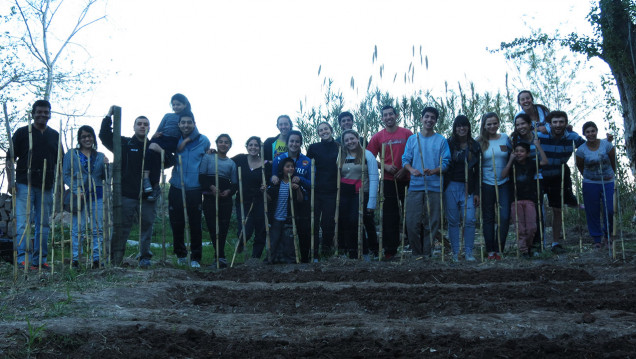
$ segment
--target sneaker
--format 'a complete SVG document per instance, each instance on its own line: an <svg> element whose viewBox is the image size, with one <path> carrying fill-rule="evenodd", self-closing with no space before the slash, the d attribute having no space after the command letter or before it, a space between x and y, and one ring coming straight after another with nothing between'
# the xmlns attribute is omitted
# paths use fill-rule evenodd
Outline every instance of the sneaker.
<svg viewBox="0 0 636 359"><path fill-rule="evenodd" d="M562 254L566 253L566 250L561 245L557 243L552 246L551 251L555 254Z"/></svg>
<svg viewBox="0 0 636 359"><path fill-rule="evenodd" d="M595 242L593 245L593 249L600 249L602 248L602 244L599 242Z"/></svg>
<svg viewBox="0 0 636 359"><path fill-rule="evenodd" d="M144 258L139 260L139 267L143 269L147 269L147 268L151 267L152 264L150 259Z"/></svg>
<svg viewBox="0 0 636 359"><path fill-rule="evenodd" d="M43 263L41 267L42 267L43 270L50 270L50 265L49 267L48 263ZM39 266L36 264L35 264L30 267L30 270L39 270Z"/></svg>
<svg viewBox="0 0 636 359"><path fill-rule="evenodd" d="M73 260L72 263L72 268L77 269L79 269L79 261L77 260Z"/></svg>
<svg viewBox="0 0 636 359"><path fill-rule="evenodd" d="M458 256L458 254L454 253L453 252L451 259L452 262L457 262L459 261Z"/></svg>
<svg viewBox="0 0 636 359"><path fill-rule="evenodd" d="M366 262L371 262L371 258L369 254L365 254L364 256L363 254L363 260Z"/></svg>
<svg viewBox="0 0 636 359"><path fill-rule="evenodd" d="M25 261L21 261L23 262L19 262L18 265L18 269L20 270L24 270L25 266Z"/></svg>
<svg viewBox="0 0 636 359"><path fill-rule="evenodd" d="M466 253L465 256L465 260L471 262L477 261L476 260L472 253Z"/></svg>
<svg viewBox="0 0 636 359"><path fill-rule="evenodd" d="M143 181L143 185L144 191L145 193L149 193L153 191L153 187L149 179L150 178L144 178Z"/></svg>
<svg viewBox="0 0 636 359"><path fill-rule="evenodd" d="M495 260L495 252L490 252L487 258L489 260Z"/></svg>
<svg viewBox="0 0 636 359"><path fill-rule="evenodd" d="M161 187L158 185L156 185L151 191L147 198L146 199L150 202L154 202L160 197L161 193Z"/></svg>
<svg viewBox="0 0 636 359"><path fill-rule="evenodd" d="M226 268L227 266L227 262L225 258L219 258L219 268Z"/></svg>
<svg viewBox="0 0 636 359"><path fill-rule="evenodd" d="M494 256L494 260L498 260L497 261L502 259L499 253L495 252Z"/></svg>
<svg viewBox="0 0 636 359"><path fill-rule="evenodd" d="M184 266L188 264L187 259L187 257L182 257L177 259L177 264L183 266Z"/></svg>
<svg viewBox="0 0 636 359"><path fill-rule="evenodd" d="M198 261L192 260L190 264L191 268L200 268L200 263L199 265Z"/></svg>

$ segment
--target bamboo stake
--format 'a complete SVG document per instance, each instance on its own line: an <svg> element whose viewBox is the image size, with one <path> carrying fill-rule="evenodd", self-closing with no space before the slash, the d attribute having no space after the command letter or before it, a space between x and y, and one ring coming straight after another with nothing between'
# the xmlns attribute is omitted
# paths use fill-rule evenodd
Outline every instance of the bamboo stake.
<svg viewBox="0 0 636 359"><path fill-rule="evenodd" d="M440 181L440 224L441 244L442 262L444 262L445 252L444 238L443 231L444 216L443 195L443 180L442 161L443 159L441 155L440 158L440 175L439 173ZM430 217L430 212L429 215Z"/></svg>
<svg viewBox="0 0 636 359"><path fill-rule="evenodd" d="M614 209L613 222L614 224L612 230L612 238L616 238L617 232L617 226L618 220L617 196L618 188L618 183L616 175L615 178L615 184L613 194L613 211ZM612 241L611 244L613 259L616 259L616 248L615 241Z"/></svg>
<svg viewBox="0 0 636 359"><path fill-rule="evenodd" d="M101 244L99 248L99 254L100 262L103 262L104 267L108 261L106 258L108 258L106 254L106 244L105 246L106 239L106 235L107 231L105 226L106 210L106 204L105 206L106 198L106 194L105 190L106 188L105 181L106 180L102 179L102 216L101 220L102 232L102 240ZM106 167L104 165L104 170Z"/></svg>
<svg viewBox="0 0 636 359"><path fill-rule="evenodd" d="M110 224L111 208L111 197L112 193L111 188L111 180L109 176L109 166L105 164L104 169L104 207L104 221L105 225L103 234L104 236L103 244L103 248L104 258L106 258L106 263L110 263L111 246L112 240L111 235L112 233Z"/></svg>
<svg viewBox="0 0 636 359"><path fill-rule="evenodd" d="M145 167L145 159L147 147L147 133L144 133L144 139L142 157L142 163L141 167L142 169L140 177L139 198L138 224L139 228L138 245L138 250L140 257L141 255L142 229L142 222L143 198L144 188L143 183Z"/></svg>
<svg viewBox="0 0 636 359"><path fill-rule="evenodd" d="M94 261L93 255L94 257L93 251L95 238L94 233L95 233L94 226L94 221L95 215L93 205L95 203L93 200L93 194L91 194L93 181L91 165L91 157L89 154L88 159L88 195L89 207L87 212L88 218L90 221L90 245L87 257L88 262Z"/></svg>
<svg viewBox="0 0 636 359"><path fill-rule="evenodd" d="M616 200L619 214L619 218L620 222L619 221L620 231L620 239L621 241L622 257L624 263L626 259L625 252L625 248L623 232L623 226L621 225L623 220L623 216L620 203L620 191L617 191L617 193ZM618 183L620 172L617 171L617 176L616 178ZM616 226L616 222L614 226L615 228ZM615 187L618 188L618 186Z"/></svg>
<svg viewBox="0 0 636 359"><path fill-rule="evenodd" d="M216 256L216 266L218 270L220 268L219 245L220 240L219 235L219 199L220 189L219 185L218 162L218 153L215 153L215 184L216 188L215 199L215 228L216 234L215 238L216 238L215 244L216 250L215 252Z"/></svg>
<svg viewBox="0 0 636 359"><path fill-rule="evenodd" d="M291 174L288 173L287 176L288 176L289 190L290 197L289 204L290 202L292 221L293 234L293 238L296 260L296 264L300 263L299 251L298 240L298 236L295 217L294 203L293 198L293 194L291 178Z"/></svg>
<svg viewBox="0 0 636 359"><path fill-rule="evenodd" d="M579 205L576 211L577 225L579 228L579 248L581 254L583 251L583 238L580 223L580 215L579 211L581 201L579 177L577 172L575 169L573 179L574 177L574 183L576 191L577 204ZM575 141L572 139L572 156L576 162L576 157L575 153L576 149ZM565 223L561 224L565 227Z"/></svg>
<svg viewBox="0 0 636 359"><path fill-rule="evenodd" d="M607 204L607 194L605 189L605 185L603 173L603 166L602 161L603 160L599 161L599 168L602 185L603 191L603 207L605 212L605 216L607 233L608 251L608 254L611 258L613 254L612 252L612 248L610 244L611 242L609 220Z"/></svg>
<svg viewBox="0 0 636 359"><path fill-rule="evenodd" d="M384 172L385 162L384 164L385 156L385 145L386 144L382 143L381 152L381 156L380 160L381 164L381 179L380 192L379 211L381 216L383 212L384 198ZM378 260L382 262L383 254L383 222L382 217L380 223L380 228L378 238L379 242L378 249Z"/></svg>
<svg viewBox="0 0 636 359"><path fill-rule="evenodd" d="M265 168L264 149L261 145L262 175L262 185L264 189L263 191L264 213L264 218L266 230L266 243L267 251L268 261L270 264L272 260L271 245L269 225L268 211L267 190L267 186L265 176Z"/></svg>
<svg viewBox="0 0 636 359"><path fill-rule="evenodd" d="M357 245L358 259L362 259L363 245L363 232L364 210L364 190L365 162L364 160L366 156L363 149L363 155L361 167L362 171L361 186L359 191L358 204L358 238Z"/></svg>
<svg viewBox="0 0 636 359"><path fill-rule="evenodd" d="M482 198L483 200L482 193L482 186L480 182L479 187L479 193L480 201L479 216L481 237L480 246L480 252L481 260L483 263L484 259L484 247L485 239L483 231L483 213ZM479 158L479 164L480 180L482 180L482 169L483 171L482 162L483 153Z"/></svg>
<svg viewBox="0 0 636 359"><path fill-rule="evenodd" d="M565 212L566 210L564 202L564 180L565 164L562 163L562 167L561 172L562 172L561 185L561 224L563 236L563 243L566 243L566 235L565 216Z"/></svg>
<svg viewBox="0 0 636 359"><path fill-rule="evenodd" d="M31 116L29 114L28 121L29 149L28 154L27 184L27 198L25 211L27 212L26 221L26 230L22 237L21 241L26 239L25 261L24 270L25 275L29 274L28 273L29 265L30 247L31 223L31 194L32 180L31 175L32 155L33 145ZM24 237L26 232L26 238Z"/></svg>
<svg viewBox="0 0 636 359"><path fill-rule="evenodd" d="M18 267L17 264L17 230L16 211L16 207L15 168L15 155L9 122L9 120L6 102L3 102L3 110L5 118L5 125L9 147L9 164L8 168L9 174L9 181L8 185L11 190L12 200L11 224L15 230L13 238L13 254L14 262L13 260L14 272L14 280L17 280Z"/></svg>
<svg viewBox="0 0 636 359"><path fill-rule="evenodd" d="M337 165L337 185L336 200L336 204L334 220L335 224L334 239L334 246L335 254L337 257L339 247L338 238L339 230L339 207L340 203L341 181L341 160L342 150L341 146L338 150Z"/></svg>
<svg viewBox="0 0 636 359"><path fill-rule="evenodd" d="M513 168L513 176L514 194L515 216L515 229L516 233L517 249L517 257L518 259L520 255L519 236L519 218L518 214L519 210L518 201L517 191L516 170L516 165L515 167L513 163L512 170Z"/></svg>
<svg viewBox="0 0 636 359"><path fill-rule="evenodd" d="M39 236L40 234L39 243L39 254L38 269L38 273L41 274L42 264L42 254L43 226L44 220L45 222L44 215L44 207L43 200L45 188L47 161L48 160L44 159L43 164L43 170L42 179L41 192L42 198L40 207L40 223ZM48 221L48 218L45 220Z"/></svg>
<svg viewBox="0 0 636 359"><path fill-rule="evenodd" d="M236 253L238 249L238 247L241 241L241 236L242 236L244 240L245 236L245 231L243 230L236 243L233 256L230 267L232 268L236 257ZM242 218L242 224L243 228L245 228L245 224L253 208L254 202L252 202L248 211L247 216Z"/></svg>
<svg viewBox="0 0 636 359"><path fill-rule="evenodd" d="M538 212L539 216L539 226L541 245L542 252L545 248L543 228L543 208L541 199L540 178L539 180L540 175L539 168L539 150L535 145L535 155L536 173L535 177L536 177L537 201ZM537 139L537 132L536 127L534 133L534 138Z"/></svg>
<svg viewBox="0 0 636 359"><path fill-rule="evenodd" d="M161 197L160 208L161 212L162 232L162 262L166 262L165 261L167 257L166 248L166 233L165 210L165 204L164 193L166 181L165 173L164 172L165 150L162 149L161 152Z"/></svg>
<svg viewBox="0 0 636 359"><path fill-rule="evenodd" d="M79 162L79 172L78 170L79 177L79 181L81 184L81 196L78 196L78 209L83 208L81 212L78 216L78 228L81 227L81 216L84 216L85 223L84 223L86 238L85 242L88 242L89 225L88 224L88 216L89 212L87 200L85 194L86 193L84 185L83 174L81 162ZM81 259L82 249L82 243L80 233L78 229L78 252ZM86 261L86 266L89 267L89 258L87 254ZM81 199L83 199L84 206L81 207ZM78 161L80 161L79 154L80 149L78 152ZM88 168L90 169L90 156L89 159L89 164Z"/></svg>
<svg viewBox="0 0 636 359"><path fill-rule="evenodd" d="M242 221L241 226L242 224L242 229L241 234L243 235L243 239L244 251L246 251L247 246L247 242L245 233L246 229L245 226L246 220L244 209L243 189L242 182L242 173L240 165L238 168L239 192L240 204L240 208ZM237 240L237 244L233 256L232 263L234 262L234 258L236 255L236 251L238 250L238 246L241 238L239 237ZM243 256L246 257L246 255Z"/></svg>
<svg viewBox="0 0 636 359"><path fill-rule="evenodd" d="M496 166L494 150L492 152L492 160L494 179L495 184L496 204L495 206L497 219L497 229L496 234L498 241L498 246L499 252L503 257L503 250L501 240L501 221L500 214L501 208L500 210L499 190L498 186Z"/></svg>
<svg viewBox="0 0 636 359"><path fill-rule="evenodd" d="M399 195L399 191L397 181L394 175L393 180L393 181L396 193L397 200L399 212L403 213L402 207L402 203L400 202ZM392 147L392 143L384 144L388 146L391 154L392 166L395 166L394 161L394 157ZM406 194L405 192L405 196L406 198Z"/></svg>
<svg viewBox="0 0 636 359"><path fill-rule="evenodd" d="M64 266L64 241L63 237L64 217L63 200L64 192L63 169L63 162L61 137L62 127L62 121L60 118L60 132L58 135L58 148L56 168L56 175L54 194L54 201L53 206L55 209L55 200L58 196L55 193L58 189L58 183L59 185L59 209L60 219L59 223L60 233L60 245L62 269ZM55 226L53 230L52 246L53 246L52 252L51 269L51 273L54 274L54 240ZM54 214L53 218L55 218L55 210Z"/></svg>
<svg viewBox="0 0 636 359"><path fill-rule="evenodd" d="M73 185L76 183L74 171L74 151L71 147L69 155L70 157L70 197L69 201L70 213L71 214L70 219L70 223L69 238L70 242L69 249L69 268L72 269L73 263L73 241L72 234L74 222L73 218L75 217L73 210L74 205L73 196L75 190ZM78 221L78 233L80 227Z"/></svg>
<svg viewBox="0 0 636 359"><path fill-rule="evenodd" d="M433 239L432 228L430 218L431 214L430 209L430 204L428 186L428 182L423 172L424 170L424 163L422 150L420 140L420 132L415 133L417 139L418 147L422 169L422 175L424 180L425 190L426 201L427 215L428 222L429 238L431 250L432 252L434 248L434 243ZM442 249L444 245L442 237ZM442 262L443 260L443 253L442 255Z"/></svg>
<svg viewBox="0 0 636 359"><path fill-rule="evenodd" d="M183 170L182 157L183 156L179 155L179 161L180 179L182 198L182 202L184 214L185 224L185 241L187 256L186 255L188 266L192 265L191 264L190 243L190 234L189 219L187 211L186 200L185 186L184 181Z"/></svg>
<svg viewBox="0 0 636 359"><path fill-rule="evenodd" d="M403 213L402 231L400 234L401 244L402 250L401 248L400 263L403 263L404 259L404 249L405 245L406 229L406 219L405 221L406 215L406 209L407 197L405 194L404 203L404 209ZM399 198L398 201L399 203Z"/></svg>
<svg viewBox="0 0 636 359"><path fill-rule="evenodd" d="M315 217L314 219L315 212L315 160L312 160L311 163L311 224L310 222L311 228L311 242L310 246L311 248L310 259L312 263L314 260L315 236Z"/></svg>
<svg viewBox="0 0 636 359"><path fill-rule="evenodd" d="M50 264L51 274L55 273L54 272L55 250L55 220L56 210L57 188L58 188L57 184L59 180L60 148L60 144L58 141L58 154L57 161L55 166L54 175L53 187L52 212L52 217L50 233L51 233L51 255L49 260Z"/></svg>
<svg viewBox="0 0 636 359"><path fill-rule="evenodd" d="M461 222L460 235L460 253L461 251L461 247L465 240L465 227L466 229L465 223L467 219L467 213L468 191L468 155L469 149L467 146L464 162L464 167L465 193L464 210L463 217ZM463 248L466 248L465 243Z"/></svg>

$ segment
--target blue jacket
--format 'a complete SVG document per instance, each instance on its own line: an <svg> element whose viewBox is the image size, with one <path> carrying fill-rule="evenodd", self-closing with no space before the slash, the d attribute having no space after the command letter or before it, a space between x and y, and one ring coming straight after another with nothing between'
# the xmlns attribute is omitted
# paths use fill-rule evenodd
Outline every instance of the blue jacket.
<svg viewBox="0 0 636 359"><path fill-rule="evenodd" d="M210 141L205 135L198 135L197 137L185 146L184 151L175 153L175 163L170 181L171 186L181 189L181 169L183 166L183 177L185 190L196 190L201 189L199 178L199 170L201 162L206 152L210 147ZM182 136L179 141L179 146L183 140ZM181 158L181 163L179 162L179 158Z"/></svg>
<svg viewBox="0 0 636 359"><path fill-rule="evenodd" d="M72 193L77 194L82 193L82 189L87 193L93 184L89 188L89 175L87 169L81 166L79 151L78 149L72 149L65 154L63 161L63 171L64 183L71 189ZM101 191L102 183L104 179L104 154L100 152L96 152L94 163L91 163L91 175L93 179L95 187L101 188L97 191ZM71 156L73 156L73 181L71 177Z"/></svg>
<svg viewBox="0 0 636 359"><path fill-rule="evenodd" d="M304 199L307 199L307 195L311 188L311 159L300 152L295 163L295 173L299 176L301 185L306 194ZM273 161L272 170L272 174L274 175L278 173L278 166L281 161L289 156L288 151L276 157Z"/></svg>

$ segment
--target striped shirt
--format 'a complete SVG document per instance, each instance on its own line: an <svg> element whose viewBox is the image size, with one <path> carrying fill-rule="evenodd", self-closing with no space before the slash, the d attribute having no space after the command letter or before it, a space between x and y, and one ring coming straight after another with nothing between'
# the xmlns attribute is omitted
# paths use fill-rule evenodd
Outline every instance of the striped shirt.
<svg viewBox="0 0 636 359"><path fill-rule="evenodd" d="M542 167L542 171L543 177L561 177L561 165L567 163L573 153L574 147L578 148L586 142L581 136L574 132L569 132L566 130L561 138L557 138L549 134L538 133L541 146L545 153L548 160L548 165Z"/></svg>

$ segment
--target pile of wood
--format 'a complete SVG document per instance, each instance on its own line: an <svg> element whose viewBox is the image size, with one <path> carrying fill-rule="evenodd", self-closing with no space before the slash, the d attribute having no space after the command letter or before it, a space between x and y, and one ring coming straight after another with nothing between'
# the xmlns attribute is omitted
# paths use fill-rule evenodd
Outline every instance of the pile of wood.
<svg viewBox="0 0 636 359"><path fill-rule="evenodd" d="M0 196L0 237L5 238L13 238L15 235L15 226L12 225L12 199L10 194L2 193Z"/></svg>

